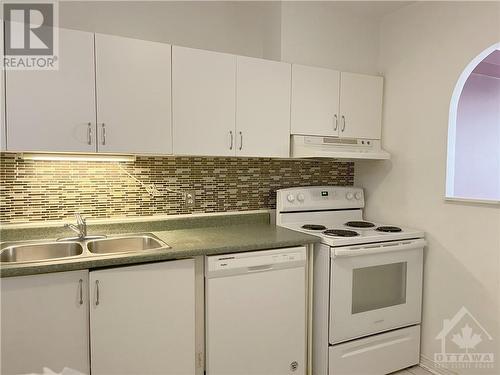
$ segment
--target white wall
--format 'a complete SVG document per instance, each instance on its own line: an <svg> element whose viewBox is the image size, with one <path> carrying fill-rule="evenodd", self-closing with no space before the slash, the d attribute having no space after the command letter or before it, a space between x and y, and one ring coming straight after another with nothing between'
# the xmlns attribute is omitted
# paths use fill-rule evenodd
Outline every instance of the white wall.
<svg viewBox="0 0 500 375"><path fill-rule="evenodd" d="M62 1L59 10L61 27L125 36L217 51L280 60L281 11L279 2L194 1Z"/></svg>
<svg viewBox="0 0 500 375"><path fill-rule="evenodd" d="M379 43L379 19L371 13L362 13L355 11L359 7L354 4L351 8L344 3L307 1L303 2L283 2L282 9L281 36L281 56L283 61L307 65L318 66L353 72L376 74ZM365 4L361 6L369 6Z"/></svg>
<svg viewBox="0 0 500 375"><path fill-rule="evenodd" d="M401 7L399 2L374 2L372 6L366 2L344 2L290 1L282 3L275 1L62 1L59 10L61 27L125 36L217 51L325 67L348 71L377 74L380 17L386 12Z"/></svg>
<svg viewBox="0 0 500 375"><path fill-rule="evenodd" d="M327 2L308 1L304 2L248 1L69 1L60 2L60 26L64 27L165 42L192 47L251 56L326 67L355 72L377 73L378 46L380 13L396 6L383 1L377 6L370 6L365 3Z"/></svg>
<svg viewBox="0 0 500 375"><path fill-rule="evenodd" d="M429 245L426 252L422 348L422 354L429 358L440 348L435 337L441 329L443 319L451 318L462 305L468 308L496 340L488 346L496 352L497 367L493 369L453 370L463 374L500 373L500 353L498 347L500 339L500 206L445 202L446 153L449 106L454 87L459 76L468 63L483 50L500 41L500 3L446 2L419 2L403 8L389 15L382 21L380 44L380 69L385 75L385 96L383 134L384 146L394 157L388 162L359 162L356 166L356 183L367 190L367 217L426 230Z"/></svg>

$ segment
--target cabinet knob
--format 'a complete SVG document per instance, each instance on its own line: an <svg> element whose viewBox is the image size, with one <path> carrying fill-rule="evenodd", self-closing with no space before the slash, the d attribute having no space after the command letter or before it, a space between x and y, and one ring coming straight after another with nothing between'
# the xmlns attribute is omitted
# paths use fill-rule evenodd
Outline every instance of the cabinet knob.
<svg viewBox="0 0 500 375"><path fill-rule="evenodd" d="M239 150L242 150L243 146L243 136L241 131L239 132L240 138L240 143Z"/></svg>
<svg viewBox="0 0 500 375"><path fill-rule="evenodd" d="M337 131L338 127L338 117L336 113L334 116L334 129L332 130Z"/></svg>
<svg viewBox="0 0 500 375"><path fill-rule="evenodd" d="M342 126L341 131L344 132L346 127L346 119L344 115L342 115Z"/></svg>

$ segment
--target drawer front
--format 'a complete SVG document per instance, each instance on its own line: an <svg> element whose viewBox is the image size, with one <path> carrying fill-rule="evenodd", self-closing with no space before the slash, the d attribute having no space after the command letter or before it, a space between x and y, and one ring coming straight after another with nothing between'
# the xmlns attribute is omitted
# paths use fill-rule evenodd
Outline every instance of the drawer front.
<svg viewBox="0 0 500 375"><path fill-rule="evenodd" d="M419 363L420 342L420 326L418 325L392 331L345 343L329 347L329 375L356 375L370 373L370 375L381 375L390 373Z"/></svg>

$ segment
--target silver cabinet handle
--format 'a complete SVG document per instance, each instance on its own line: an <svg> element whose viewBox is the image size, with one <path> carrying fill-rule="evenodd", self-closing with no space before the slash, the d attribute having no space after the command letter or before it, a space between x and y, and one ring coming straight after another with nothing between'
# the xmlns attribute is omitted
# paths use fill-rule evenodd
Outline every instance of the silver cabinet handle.
<svg viewBox="0 0 500 375"><path fill-rule="evenodd" d="M95 284L96 286L96 299L95 304L96 306L99 305L100 301L99 283L99 280L96 280Z"/></svg>
<svg viewBox="0 0 500 375"><path fill-rule="evenodd" d="M83 305L83 281L81 278L79 281L79 304L82 305Z"/></svg>
<svg viewBox="0 0 500 375"><path fill-rule="evenodd" d="M336 113L334 116L334 131L337 131L338 127L338 117Z"/></svg>
<svg viewBox="0 0 500 375"><path fill-rule="evenodd" d="M87 137L87 144L90 145L92 144L92 123L90 122L88 122Z"/></svg>
<svg viewBox="0 0 500 375"><path fill-rule="evenodd" d="M106 145L106 127L105 123L103 123L101 124L102 134L102 138L101 143L102 145Z"/></svg>
<svg viewBox="0 0 500 375"><path fill-rule="evenodd" d="M240 138L240 143L239 150L242 150L243 146L243 135L241 131L239 132Z"/></svg>
<svg viewBox="0 0 500 375"><path fill-rule="evenodd" d="M346 120L344 115L342 115L342 126L341 131L344 132L346 127Z"/></svg>
<svg viewBox="0 0 500 375"><path fill-rule="evenodd" d="M233 148L233 143L234 139L233 138L233 132L231 131L229 131L230 137L230 144L229 149L232 150Z"/></svg>

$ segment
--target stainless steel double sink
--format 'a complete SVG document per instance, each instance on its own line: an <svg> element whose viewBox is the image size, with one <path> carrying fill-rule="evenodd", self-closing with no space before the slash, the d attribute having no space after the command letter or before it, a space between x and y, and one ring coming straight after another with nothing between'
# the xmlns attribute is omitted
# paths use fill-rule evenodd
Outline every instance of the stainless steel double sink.
<svg viewBox="0 0 500 375"><path fill-rule="evenodd" d="M116 236L95 239L47 241L47 240L4 243L0 245L0 263L7 263L11 264L20 263L51 261L65 259L71 259L81 257L90 257L100 255L105 255L125 253L134 253L155 250L161 250L170 248L171 247L152 234L149 233L145 234L136 234Z"/></svg>

